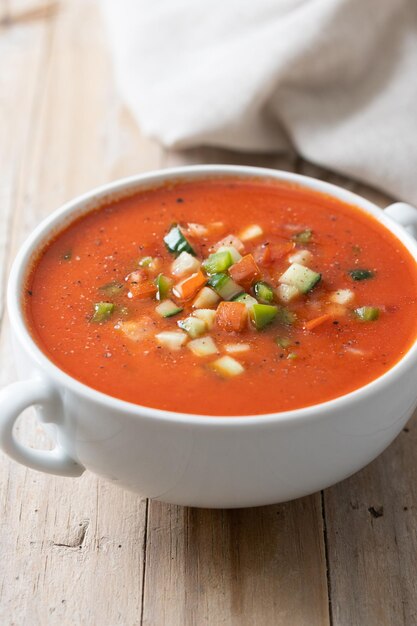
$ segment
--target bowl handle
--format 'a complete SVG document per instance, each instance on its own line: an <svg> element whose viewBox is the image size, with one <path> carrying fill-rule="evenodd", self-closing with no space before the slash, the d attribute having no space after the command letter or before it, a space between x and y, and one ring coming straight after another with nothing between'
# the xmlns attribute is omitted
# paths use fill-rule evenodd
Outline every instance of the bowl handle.
<svg viewBox="0 0 417 626"><path fill-rule="evenodd" d="M401 202L397 202L387 207L384 212L395 221L404 227L417 239L417 209L411 205Z"/></svg>
<svg viewBox="0 0 417 626"><path fill-rule="evenodd" d="M20 443L13 432L15 422L23 410L35 404L45 407L54 408L57 400L56 394L49 384L41 379L32 379L24 381L20 381L12 384L0 391L0 448L14 460L30 468L47 473L70 477L78 477L84 472L85 468L68 455L60 444L56 444L55 448L49 451L39 450L34 450Z"/></svg>

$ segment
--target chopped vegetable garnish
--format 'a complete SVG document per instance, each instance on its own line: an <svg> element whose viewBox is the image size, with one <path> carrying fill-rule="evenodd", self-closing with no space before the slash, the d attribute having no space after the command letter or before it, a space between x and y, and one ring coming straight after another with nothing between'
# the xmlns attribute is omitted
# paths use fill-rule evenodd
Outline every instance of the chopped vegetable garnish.
<svg viewBox="0 0 417 626"><path fill-rule="evenodd" d="M260 304L256 303L258 304L253 305L251 312L251 317L254 324L257 330L261 330L273 321L276 317L278 313L278 307L273 305Z"/></svg>
<svg viewBox="0 0 417 626"><path fill-rule="evenodd" d="M306 229L302 231L297 233L292 236L293 241L297 243L305 244L310 242L312 238L312 230L310 229Z"/></svg>
<svg viewBox="0 0 417 626"><path fill-rule="evenodd" d="M147 256L140 259L138 264L140 267L144 267L147 268L151 265L153 261L153 257L149 256Z"/></svg>
<svg viewBox="0 0 417 626"><path fill-rule="evenodd" d="M288 354L287 359L290 360L294 360L298 358L298 357L297 353L292 352Z"/></svg>
<svg viewBox="0 0 417 626"><path fill-rule="evenodd" d="M272 287L267 283L263 281L259 281L254 284L253 289L255 295L258 301L265 304L271 303L274 299L274 292Z"/></svg>
<svg viewBox="0 0 417 626"><path fill-rule="evenodd" d="M182 346L186 345L187 339L187 335L180 331L165 331L155 335L155 337L159 344L171 350L176 351L180 350Z"/></svg>
<svg viewBox="0 0 417 626"><path fill-rule="evenodd" d="M237 296L232 300L235 301L244 303L248 310L252 309L253 305L257 304L257 300L253 297L250 295L246 293L242 293Z"/></svg>
<svg viewBox="0 0 417 626"><path fill-rule="evenodd" d="M248 315L248 311L244 303L235 301L233 302L221 302L218 306L216 313L216 322L219 327L220 328L228 332L239 332L243 331L247 324Z"/></svg>
<svg viewBox="0 0 417 626"><path fill-rule="evenodd" d="M109 283L108 283L100 287L99 290L105 293L108 297L112 297L118 295L123 289L125 284L114 281Z"/></svg>
<svg viewBox="0 0 417 626"><path fill-rule="evenodd" d="M262 235L263 234L263 230L260 226L255 224L256 225L251 225L249 226L240 233L239 237L243 242L251 240L256 238Z"/></svg>
<svg viewBox="0 0 417 626"><path fill-rule="evenodd" d="M194 297L199 290L204 286L207 281L207 277L200 271L194 274L193 274L179 283L174 286L173 291L174 295L175 295L182 300L188 300Z"/></svg>
<svg viewBox="0 0 417 626"><path fill-rule="evenodd" d="M229 268L229 274L237 283L249 288L255 280L261 276L261 272L251 253L244 256L236 263Z"/></svg>
<svg viewBox="0 0 417 626"><path fill-rule="evenodd" d="M380 309L376 307L368 306L363 306L363 307L356 308L354 312L359 319L366 322L378 320L380 313Z"/></svg>
<svg viewBox="0 0 417 626"><path fill-rule="evenodd" d="M242 365L236 360L229 356L224 356L209 364L210 368L218 374L226 378L235 376L243 373L244 369Z"/></svg>
<svg viewBox="0 0 417 626"><path fill-rule="evenodd" d="M275 341L280 347L284 349L288 348L291 344L292 343L290 339L283 337L277 337L275 340Z"/></svg>
<svg viewBox="0 0 417 626"><path fill-rule="evenodd" d="M204 237L209 233L208 228L200 224L194 223L188 223L187 226L187 232L193 237L200 238Z"/></svg>
<svg viewBox="0 0 417 626"><path fill-rule="evenodd" d="M330 296L330 301L331 301L338 304L345 305L346 305L352 302L354 298L354 294L351 290L347 289L343 289L333 292Z"/></svg>
<svg viewBox="0 0 417 626"><path fill-rule="evenodd" d="M156 311L161 317L168 318L180 313L184 310L177 305L171 300L167 299L162 302L156 307Z"/></svg>
<svg viewBox="0 0 417 626"><path fill-rule="evenodd" d="M224 272L233 264L233 259L231 254L229 250L222 249L224 251L219 251L210 255L202 264L203 268L208 274L212 275L217 273Z"/></svg>
<svg viewBox="0 0 417 626"><path fill-rule="evenodd" d="M108 302L99 302L94 304L94 312L90 320L91 322L96 323L101 323L106 321L110 318L113 313L115 309L115 304Z"/></svg>
<svg viewBox="0 0 417 626"><path fill-rule="evenodd" d="M129 298L135 298L140 299L151 298L155 296L157 292L157 287L154 282L150 280L148 280L138 283L130 283L129 288Z"/></svg>
<svg viewBox="0 0 417 626"><path fill-rule="evenodd" d="M234 344L227 344L224 346L224 350L228 353L230 354L246 352L250 350L250 345L246 343L238 343Z"/></svg>
<svg viewBox="0 0 417 626"><path fill-rule="evenodd" d="M216 250L218 253L223 252L229 252L232 258L233 263L237 263L242 257L242 256L237 249L233 246L222 246Z"/></svg>
<svg viewBox="0 0 417 626"><path fill-rule="evenodd" d="M162 274L159 274L155 281L157 289L156 296L157 300L161 301L168 297L170 291L172 287L173 283L172 279Z"/></svg>
<svg viewBox="0 0 417 626"><path fill-rule="evenodd" d="M280 283L296 287L301 293L307 293L319 282L322 275L304 266L297 263L293 263L279 279Z"/></svg>
<svg viewBox="0 0 417 626"><path fill-rule="evenodd" d="M208 283L215 291L220 297L226 300L231 300L237 295L243 291L242 287L235 282L231 277L224 273L219 273L213 275L209 278Z"/></svg>
<svg viewBox="0 0 417 626"><path fill-rule="evenodd" d="M173 224L168 232L163 239L168 250L177 256L184 251L190 254L195 256L195 252L190 244L183 234L178 224Z"/></svg>
<svg viewBox="0 0 417 626"><path fill-rule="evenodd" d="M289 263L297 263L301 265L306 265L310 262L311 262L313 256L311 252L308 250L297 250L291 254L288 258Z"/></svg>
<svg viewBox="0 0 417 626"><path fill-rule="evenodd" d="M214 247L217 251L218 250L222 247L226 247L233 246L239 253L243 253L244 249L244 245L240 239L233 235L228 235L218 242Z"/></svg>
<svg viewBox="0 0 417 626"><path fill-rule="evenodd" d="M176 276L183 277L199 271L201 264L199 260L196 257L185 251L183 251L173 262L171 266L171 273Z"/></svg>
<svg viewBox="0 0 417 626"><path fill-rule="evenodd" d="M348 272L351 277L354 281L360 281L370 279L374 277L374 272L370 270L364 269L356 269Z"/></svg>
<svg viewBox="0 0 417 626"><path fill-rule="evenodd" d="M154 336L155 322L148 316L144 316L137 320L119 321L117 324L116 328L122 332L128 339L137 342L149 339Z"/></svg>
<svg viewBox="0 0 417 626"><path fill-rule="evenodd" d="M277 295L280 301L286 304L290 302L299 297L301 293L296 287L284 284L280 284L276 290Z"/></svg>
<svg viewBox="0 0 417 626"><path fill-rule="evenodd" d="M211 309L198 309L193 312L193 315L199 319L204 321L206 325L208 330L211 330L214 325L216 315L216 311L215 311Z"/></svg>
<svg viewBox="0 0 417 626"><path fill-rule="evenodd" d="M214 291L209 287L203 287L199 293L194 301L192 306L195 308L208 308L215 307L220 300L220 296Z"/></svg>
<svg viewBox="0 0 417 626"><path fill-rule="evenodd" d="M294 324L297 318L295 313L284 307L280 306L281 307L277 307L277 321L280 323L288 326Z"/></svg>
<svg viewBox="0 0 417 626"><path fill-rule="evenodd" d="M307 330L311 331L317 327L322 325L324 323L332 319L332 316L328 314L324 314L320 316L308 321L304 324L304 328Z"/></svg>
<svg viewBox="0 0 417 626"><path fill-rule="evenodd" d="M207 329L206 323L202 320L195 317L188 317L183 320L179 320L177 323L179 327L183 330L193 339L197 338L206 333Z"/></svg>
<svg viewBox="0 0 417 626"><path fill-rule="evenodd" d="M186 346L197 356L201 357L213 355L218 353L218 350L216 344L210 336L206 336L204 337L198 338L191 341Z"/></svg>

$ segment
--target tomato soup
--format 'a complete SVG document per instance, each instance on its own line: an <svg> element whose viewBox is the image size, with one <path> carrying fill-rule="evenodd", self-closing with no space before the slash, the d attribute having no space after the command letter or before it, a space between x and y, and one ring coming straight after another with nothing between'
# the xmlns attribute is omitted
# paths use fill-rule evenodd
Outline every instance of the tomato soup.
<svg viewBox="0 0 417 626"><path fill-rule="evenodd" d="M208 415L249 415L285 411L320 403L351 392L382 375L404 355L416 337L417 309L417 274L414 260L401 243L374 218L331 197L298 187L260 179L217 178L171 184L147 190L95 209L72 223L45 245L29 272L24 299L25 315L33 336L44 353L62 370L92 388L126 401L165 410Z"/></svg>

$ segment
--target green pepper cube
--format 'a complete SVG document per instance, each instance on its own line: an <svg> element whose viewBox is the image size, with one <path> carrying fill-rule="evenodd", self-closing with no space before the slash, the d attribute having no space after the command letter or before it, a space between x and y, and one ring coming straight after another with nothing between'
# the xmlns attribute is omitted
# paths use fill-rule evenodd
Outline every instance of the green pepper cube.
<svg viewBox="0 0 417 626"><path fill-rule="evenodd" d="M231 254L229 250L211 254L203 263L202 265L207 274L211 275L214 274L224 272L233 264L233 259Z"/></svg>
<svg viewBox="0 0 417 626"><path fill-rule="evenodd" d="M355 309L354 313L360 320L366 322L375 321L379 319L380 312L379 308L370 306L365 306Z"/></svg>
<svg viewBox="0 0 417 626"><path fill-rule="evenodd" d="M255 282L254 288L254 293L257 299L262 303L267 304L271 303L274 299L274 292L272 287L267 282L261 281Z"/></svg>
<svg viewBox="0 0 417 626"><path fill-rule="evenodd" d="M261 330L269 324L276 318L278 311L278 307L273 305L261 304L254 304L251 311L251 315L253 323L257 330Z"/></svg>
<svg viewBox="0 0 417 626"><path fill-rule="evenodd" d="M170 291L173 284L173 281L168 277L162 274L159 274L156 279L155 282L157 288L157 292L156 296L157 300L161 301L168 297Z"/></svg>
<svg viewBox="0 0 417 626"><path fill-rule="evenodd" d="M114 303L104 302L99 302L94 304L94 313L91 318L91 322L97 323L101 323L107 321L111 316L114 311L115 307Z"/></svg>

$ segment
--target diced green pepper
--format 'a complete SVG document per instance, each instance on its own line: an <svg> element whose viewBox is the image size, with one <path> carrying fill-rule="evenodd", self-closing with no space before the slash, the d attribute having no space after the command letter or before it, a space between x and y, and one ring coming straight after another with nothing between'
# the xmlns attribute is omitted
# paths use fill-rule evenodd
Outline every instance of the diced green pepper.
<svg viewBox="0 0 417 626"><path fill-rule="evenodd" d="M254 325L258 331L262 329L269 324L276 318L278 311L278 307L273 305L259 304L254 304L251 310L251 317Z"/></svg>
<svg viewBox="0 0 417 626"><path fill-rule="evenodd" d="M283 337L277 337L275 340L276 344L280 346L280 347L284 349L288 348L291 344L292 343L290 339Z"/></svg>
<svg viewBox="0 0 417 626"><path fill-rule="evenodd" d="M141 267L148 267L152 264L153 260L153 257L149 256L146 256L139 260L138 265Z"/></svg>
<svg viewBox="0 0 417 626"><path fill-rule="evenodd" d="M259 302L266 304L271 303L274 299L274 292L272 287L267 283L263 281L259 281L255 283L254 288L254 293Z"/></svg>
<svg viewBox="0 0 417 626"><path fill-rule="evenodd" d="M115 296L119 294L123 289L124 288L124 284L116 281L111 282L103 285L98 289L103 292L109 297Z"/></svg>
<svg viewBox="0 0 417 626"><path fill-rule="evenodd" d="M292 325L296 321L297 317L295 313L284 307L280 306L279 308L278 306L277 316L277 320L281 323L285 325Z"/></svg>
<svg viewBox="0 0 417 626"><path fill-rule="evenodd" d="M362 321L369 322L378 320L380 313L379 308L370 306L364 306L359 308L355 309L354 314Z"/></svg>
<svg viewBox="0 0 417 626"><path fill-rule="evenodd" d="M176 256L178 256L181 252L185 251L192 255L197 256L194 250L188 241L184 236L179 227L178 224L173 224L170 229L168 233L164 236L164 242L168 250Z"/></svg>
<svg viewBox="0 0 417 626"><path fill-rule="evenodd" d="M104 302L99 302L94 304L94 313L90 321L96 323L101 323L107 321L111 316L114 311L115 307L114 303Z"/></svg>
<svg viewBox="0 0 417 626"><path fill-rule="evenodd" d="M306 229L296 234L294 234L291 239L297 243L305 244L310 242L312 238L312 230L310 229Z"/></svg>
<svg viewBox="0 0 417 626"><path fill-rule="evenodd" d="M370 279L374 277L374 272L370 270L364 269L356 269L348 272L351 278L355 281L360 281Z"/></svg>
<svg viewBox="0 0 417 626"><path fill-rule="evenodd" d="M228 251L223 251L212 254L203 262L202 266L207 274L214 274L226 271L233 263L233 259L231 253Z"/></svg>
<svg viewBox="0 0 417 626"><path fill-rule="evenodd" d="M156 299L160 301L164 300L168 296L172 286L174 282L170 278L162 274L159 274L156 279L155 282L157 289Z"/></svg>

